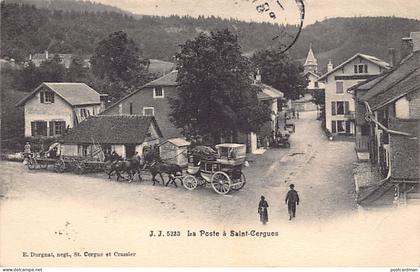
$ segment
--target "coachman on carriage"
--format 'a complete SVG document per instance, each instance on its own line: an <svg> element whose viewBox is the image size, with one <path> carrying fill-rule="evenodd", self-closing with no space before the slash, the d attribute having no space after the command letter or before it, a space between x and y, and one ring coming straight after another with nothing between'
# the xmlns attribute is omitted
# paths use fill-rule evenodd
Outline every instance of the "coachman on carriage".
<svg viewBox="0 0 420 272"><path fill-rule="evenodd" d="M183 176L182 181L185 188L189 190L193 190L199 186L210 184L215 192L223 195L227 194L232 190L238 190L244 187L246 180L245 176L242 172L242 168L246 157L246 147L242 144L225 143L223 144L216 145L216 151L208 147L200 146L193 149L188 156L188 162L187 175Z"/></svg>

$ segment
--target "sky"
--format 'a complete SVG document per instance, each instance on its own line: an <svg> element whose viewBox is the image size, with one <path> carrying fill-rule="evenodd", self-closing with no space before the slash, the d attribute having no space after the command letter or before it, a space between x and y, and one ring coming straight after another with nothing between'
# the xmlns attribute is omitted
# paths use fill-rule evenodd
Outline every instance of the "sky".
<svg viewBox="0 0 420 272"><path fill-rule="evenodd" d="M94 1L112 5L136 14L168 16L173 14L197 16L200 15L210 15L219 16L225 18L236 18L248 21L264 21L280 23L293 23L299 19L299 11L295 4L295 0L96 0ZM326 18L339 17L364 16L391 16L420 19L420 0L304 0L305 4L305 17L304 24L308 25ZM257 13L256 6L265 2L269 3L270 11L263 13ZM276 19L270 18L268 12L272 12L276 15ZM284 9L280 8L278 1Z"/></svg>

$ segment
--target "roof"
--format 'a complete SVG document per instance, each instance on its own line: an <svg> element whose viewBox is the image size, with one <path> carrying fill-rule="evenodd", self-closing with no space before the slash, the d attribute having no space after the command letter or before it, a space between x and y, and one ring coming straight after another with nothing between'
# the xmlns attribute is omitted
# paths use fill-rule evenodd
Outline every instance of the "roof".
<svg viewBox="0 0 420 272"><path fill-rule="evenodd" d="M154 117L150 116L128 115L98 115L89 117L70 130L63 138L64 143L94 143L92 142L103 144L140 144L144 142L148 136L149 128L153 124L159 136L162 137L162 135Z"/></svg>
<svg viewBox="0 0 420 272"><path fill-rule="evenodd" d="M110 109L114 107L120 103L121 102L137 93L147 87L166 86L174 86L174 87L178 86L177 79L178 72L179 71L175 70L167 74L142 86L136 90L118 100L101 113L101 114L105 113Z"/></svg>
<svg viewBox="0 0 420 272"><path fill-rule="evenodd" d="M161 77L146 84L144 85L147 86L176 86L178 85L177 80L178 71L176 70L175 70Z"/></svg>
<svg viewBox="0 0 420 272"><path fill-rule="evenodd" d="M317 65L317 61L312 50L311 45L310 46L309 50L304 66L306 66Z"/></svg>
<svg viewBox="0 0 420 272"><path fill-rule="evenodd" d="M390 88L397 84L404 79L415 70L419 67L420 63L420 51L413 53L400 64L391 71L382 77L382 79L377 82L374 86L372 86L366 94L360 98L363 101L368 101L373 97L381 93L386 91Z"/></svg>
<svg viewBox="0 0 420 272"><path fill-rule="evenodd" d="M151 73L157 74L161 76L173 70L175 66L175 64L171 62L164 61L156 59L149 59L149 62L148 71Z"/></svg>
<svg viewBox="0 0 420 272"><path fill-rule="evenodd" d="M62 59L71 59L73 58L73 54L69 54L53 53L49 53L48 55L48 59L52 59L55 55L57 55ZM32 55L32 59L35 59L46 60L46 53L36 53Z"/></svg>
<svg viewBox="0 0 420 272"><path fill-rule="evenodd" d="M308 71L304 73L305 76L309 74L311 74L317 78L318 78L321 76L316 73L311 71Z"/></svg>
<svg viewBox="0 0 420 272"><path fill-rule="evenodd" d="M84 83L70 83L66 82L62 83L54 83L44 82L28 95L17 104L17 106L22 106L39 91L42 87L46 87L55 93L63 99L72 106L92 104L100 104L100 94L90 87Z"/></svg>
<svg viewBox="0 0 420 272"><path fill-rule="evenodd" d="M386 69L390 69L391 67L388 63L384 61L373 56L368 55L359 53L357 53L352 57L348 59L339 65L337 66L332 70L326 73L319 78L318 81L320 81L324 79L339 69L340 69L347 64L357 58L360 57L377 65L381 67Z"/></svg>
<svg viewBox="0 0 420 272"><path fill-rule="evenodd" d="M228 143L222 143L224 144L219 144L215 146L216 148L221 147L235 148L239 147L243 147L245 146L244 144Z"/></svg>
<svg viewBox="0 0 420 272"><path fill-rule="evenodd" d="M191 143L182 138L172 138L167 140L161 144L163 144L167 142L172 143L172 144L180 147L183 146L189 146Z"/></svg>
<svg viewBox="0 0 420 272"><path fill-rule="evenodd" d="M348 91L359 90L367 90L374 86L386 76L386 73L383 74L375 75L367 79L366 80L356 84L349 88L348 87Z"/></svg>
<svg viewBox="0 0 420 272"><path fill-rule="evenodd" d="M259 87L260 89L261 87L261 92L258 92L257 97L260 100L264 100L275 99L284 97L284 94L276 89L268 85L261 83L256 83L252 85Z"/></svg>
<svg viewBox="0 0 420 272"><path fill-rule="evenodd" d="M412 92L420 89L420 65L415 71L411 73L401 81L397 84L393 86L385 91L377 95L370 98L368 102L373 111L384 106Z"/></svg>

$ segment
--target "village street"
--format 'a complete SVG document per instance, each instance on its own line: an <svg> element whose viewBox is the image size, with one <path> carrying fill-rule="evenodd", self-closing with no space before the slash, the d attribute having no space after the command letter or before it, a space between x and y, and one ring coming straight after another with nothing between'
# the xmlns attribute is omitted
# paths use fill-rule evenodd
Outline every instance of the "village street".
<svg viewBox="0 0 420 272"><path fill-rule="evenodd" d="M262 245L257 240L246 239L241 242L232 243L215 239L210 246L207 239L193 240L195 245L208 247L220 252L236 250L240 244L244 258L249 253L246 248L262 246L282 247L269 256L260 256L269 262L274 259L288 260L287 265L299 263L304 257L308 265L320 263L326 259L318 257L324 253L335 254L329 261L331 265L353 260L366 265L376 260L369 256L384 244L394 249L389 261L400 258L394 250L404 248L399 239L388 241L385 237L396 235L387 223L397 219L408 223L404 232L399 231L397 235L403 237L418 227L419 222L406 216L409 212L361 212L356 209L352 169L356 159L353 141L328 141L321 129L315 112L302 113L296 123L296 133L291 135L291 149L270 149L262 155L249 156L250 166L244 170L248 184L241 190L225 196L218 195L209 187L188 191L181 186L175 187L152 186L148 176L145 181L132 183L111 181L107 180L104 175L79 176L69 173L57 174L52 171L30 171L20 163L0 162L1 180L1 215L9 221L1 228L0 234L7 258L39 264L48 260L36 259L20 259L21 251L12 252L11 248L33 250L49 248L72 251L101 249L105 247L124 250L135 250L142 259L142 264L156 264L156 257L164 253L161 246L177 248L185 244L185 230L244 230L279 231L279 237L266 239ZM294 183L302 201L298 208L296 220L288 221L287 208L283 202L290 183ZM197 253L190 246L186 252L175 252L165 258L166 263L188 264ZM267 226L261 226L257 212L258 201L263 194L269 202L269 222ZM182 239L170 238L148 238L150 231L182 231ZM235 264L228 254L218 259L206 258L205 264ZM332 248L345 246L353 249L353 255L347 256L340 251L335 252ZM135 259L126 259L123 264L136 264ZM318 251L314 256L313 247L317 247ZM361 242L364 248L359 249Z"/></svg>

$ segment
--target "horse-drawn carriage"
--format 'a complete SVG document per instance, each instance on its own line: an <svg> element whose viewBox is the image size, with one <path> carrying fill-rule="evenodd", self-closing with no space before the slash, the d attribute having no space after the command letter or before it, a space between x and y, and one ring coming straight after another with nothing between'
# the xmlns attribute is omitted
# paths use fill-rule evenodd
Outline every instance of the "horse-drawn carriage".
<svg viewBox="0 0 420 272"><path fill-rule="evenodd" d="M244 187L246 180L245 176L242 172L242 167L245 161L246 149L245 145L239 144L229 144L228 143L216 145L217 153L203 155L193 151L189 154L188 163L187 174L182 177L182 182L184 187L189 190L193 190L199 186L210 184L216 193L224 195L230 192L230 190L238 190Z"/></svg>
<svg viewBox="0 0 420 272"><path fill-rule="evenodd" d="M60 143L53 143L47 151L27 154L25 161L27 166L29 170L43 169L47 169L50 165L54 167L54 171L58 173L62 173L66 171L72 171L78 174L82 174L88 172L99 172L103 170L105 165L104 160L98 157L90 156L65 156L59 153L60 147Z"/></svg>

